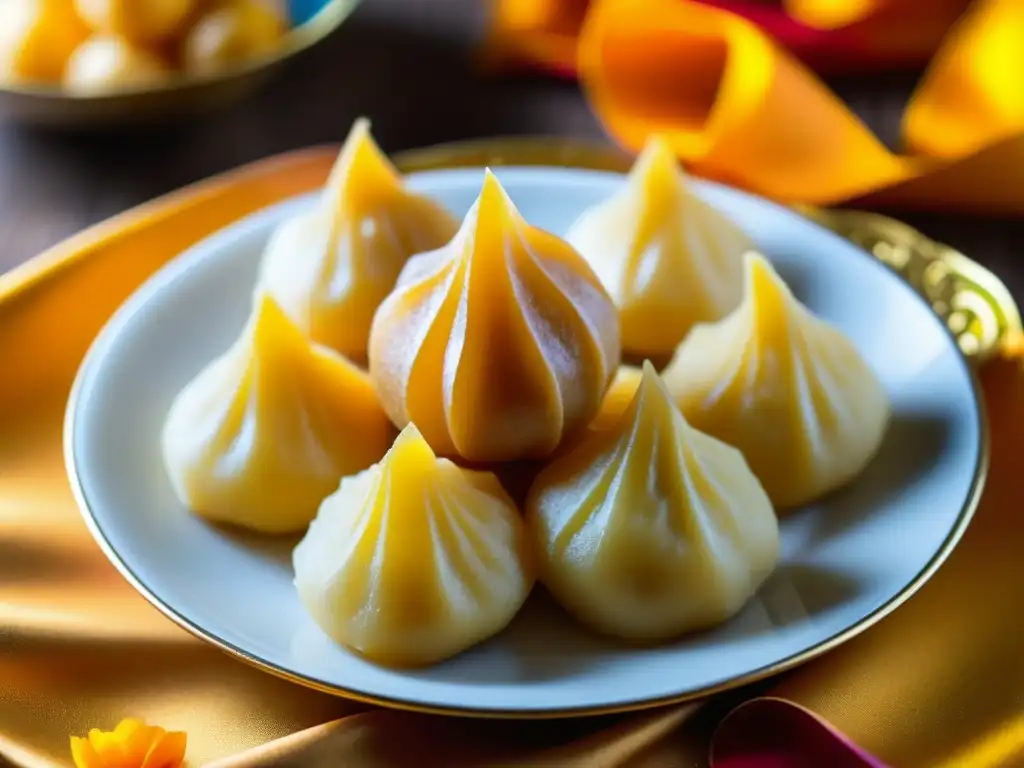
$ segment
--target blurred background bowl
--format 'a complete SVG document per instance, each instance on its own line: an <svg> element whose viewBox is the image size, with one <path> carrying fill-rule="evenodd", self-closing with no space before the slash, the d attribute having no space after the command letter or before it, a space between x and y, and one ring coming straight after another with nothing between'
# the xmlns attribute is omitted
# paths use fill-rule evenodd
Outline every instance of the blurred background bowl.
<svg viewBox="0 0 1024 768"><path fill-rule="evenodd" d="M94 95L70 93L58 86L0 84L0 116L17 122L55 128L96 129L189 116L235 105L257 91L293 57L323 41L341 26L361 0L288 0L291 25L280 45L272 54L206 75L170 74L161 84L144 88L122 88Z"/></svg>

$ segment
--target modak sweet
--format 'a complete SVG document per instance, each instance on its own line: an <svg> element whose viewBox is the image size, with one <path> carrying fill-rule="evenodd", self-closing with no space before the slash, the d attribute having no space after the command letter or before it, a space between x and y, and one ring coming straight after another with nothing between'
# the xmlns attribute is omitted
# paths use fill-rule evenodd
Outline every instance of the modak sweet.
<svg viewBox="0 0 1024 768"><path fill-rule="evenodd" d="M336 489L341 478L371 466L387 451L393 431L377 400L366 374L332 351L309 342L272 299L263 295L240 338L226 353L208 366L178 395L169 412L162 435L164 461L176 496L201 516L270 534L301 530L313 519L321 501Z"/></svg>
<svg viewBox="0 0 1024 768"><path fill-rule="evenodd" d="M371 330L369 368L386 411L398 426L414 422L437 453L482 462L545 458L552 453L566 435L586 426L596 414L620 360L618 321L614 305L583 258L562 239L525 223L494 175L487 171L480 194L453 240L442 249L413 257L404 269L392 294L380 305Z"/></svg>
<svg viewBox="0 0 1024 768"><path fill-rule="evenodd" d="M658 641L719 624L738 612L773 570L779 555L778 523L770 499L738 450L689 426L648 361L631 402L612 429L592 432L571 452L553 461L538 477L530 492L525 516L542 580L558 601L585 624L604 634L634 641Z"/></svg>
<svg viewBox="0 0 1024 768"><path fill-rule="evenodd" d="M695 328L662 375L690 424L740 449L778 509L803 505L847 483L863 470L881 445L889 421L890 405L886 390L850 341L837 329L811 314L795 297L767 260L753 253L747 257L744 302L721 322Z"/></svg>
<svg viewBox="0 0 1024 768"><path fill-rule="evenodd" d="M89 31L75 13L71 0L16 0L0 4L0 82L19 83L44 83L59 82L69 58L80 43L89 36Z"/></svg>
<svg viewBox="0 0 1024 768"><path fill-rule="evenodd" d="M270 239L262 265L261 284L312 339L352 358L364 360L373 315L381 301L390 293L408 257L415 253L436 249L449 240L458 228L457 221L438 204L403 188L401 177L373 141L368 120L360 119L355 123L335 165L317 206L285 222Z"/></svg>
<svg viewBox="0 0 1024 768"><path fill-rule="evenodd" d="M580 430L569 436L558 446L557 455L562 455L573 450L593 432L606 430L615 426L632 401L642 377L642 368L625 364L620 366L606 392L598 412L584 430Z"/></svg>
<svg viewBox="0 0 1024 768"><path fill-rule="evenodd" d="M589 426L590 430L595 431L605 430L617 424L622 414L630 405L635 395L643 376L642 369L631 365L621 365L617 371L604 396L600 410Z"/></svg>
<svg viewBox="0 0 1024 768"><path fill-rule="evenodd" d="M265 0L222 0L196 21L186 34L182 43L181 60L184 71L192 73L210 73L269 54L277 49L287 29L286 17Z"/></svg>
<svg viewBox="0 0 1024 768"><path fill-rule="evenodd" d="M303 604L320 628L336 641L379 663L400 667L423 666L449 658L499 632L510 622L527 598L534 581L521 516L492 473L462 469L435 454L414 425L408 425L381 462L359 475L344 479L336 492L325 500L306 535L294 551L295 584Z"/></svg>
<svg viewBox="0 0 1024 768"><path fill-rule="evenodd" d="M636 162L622 191L585 212L570 229L565 238L587 259L614 300L620 314L623 351L654 356L671 353L696 323L719 320L739 304L742 294L742 255L754 245L740 227L693 193L667 141L658 137L650 139Z"/></svg>
<svg viewBox="0 0 1024 768"><path fill-rule="evenodd" d="M167 40L180 33L198 4L200 0L74 0L79 16L94 30L119 36L138 44L148 44Z"/></svg>
<svg viewBox="0 0 1024 768"><path fill-rule="evenodd" d="M67 90L79 93L97 93L120 87L143 87L162 82L168 75L168 67L158 56L123 39L114 36L96 35L89 39L76 49L67 64L63 81Z"/></svg>

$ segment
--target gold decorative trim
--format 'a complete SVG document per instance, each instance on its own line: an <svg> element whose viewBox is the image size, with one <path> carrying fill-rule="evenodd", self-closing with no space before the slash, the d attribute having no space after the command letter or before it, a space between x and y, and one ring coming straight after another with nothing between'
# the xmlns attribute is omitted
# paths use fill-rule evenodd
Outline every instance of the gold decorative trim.
<svg viewBox="0 0 1024 768"><path fill-rule="evenodd" d="M64 453L72 491L90 531L105 554L124 576L152 605L189 632L234 657L261 670L297 684L364 703L439 715L508 719L546 719L613 714L693 701L769 678L818 657L868 629L905 603L926 583L953 551L965 532L980 500L989 464L989 434L979 384L965 362L976 404L980 445L972 480L963 506L951 531L928 563L898 594L845 630L808 649L733 680L678 695L606 707L532 711L434 707L404 700L373 696L297 674L267 662L202 628L161 600L120 557L95 518L77 472L74 445L79 392L83 374L88 368L88 354L71 389L65 418ZM546 139L497 139L437 146L396 155L395 164L405 172L461 167L516 165L557 165L596 170L622 171L628 169L632 159L601 146ZM998 283L979 280L988 272L963 257L964 262L956 265L958 275L969 275L994 298L999 298ZM1004 323L1017 316L1015 306L1011 314L1004 306ZM873 229L881 243L883 228ZM844 219L847 226L852 226L854 218ZM840 219L831 220L838 228ZM824 221L812 212L812 217Z"/></svg>
<svg viewBox="0 0 1024 768"><path fill-rule="evenodd" d="M954 336L963 354L977 364L1002 352L1007 343L1020 338L1022 331L1021 315L1009 291L994 274L955 249L927 238L923 234L899 221L878 214L847 210L827 210L802 207L801 212L861 247L900 274L929 304Z"/></svg>

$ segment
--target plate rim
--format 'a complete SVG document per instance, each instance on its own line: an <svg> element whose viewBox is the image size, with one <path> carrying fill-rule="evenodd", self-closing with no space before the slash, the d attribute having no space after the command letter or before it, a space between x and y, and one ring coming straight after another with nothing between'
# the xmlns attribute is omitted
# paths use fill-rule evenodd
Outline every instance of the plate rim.
<svg viewBox="0 0 1024 768"><path fill-rule="evenodd" d="M512 720L551 719L618 714L692 702L767 679L803 664L847 642L887 617L917 593L949 557L969 527L984 490L990 459L990 440L987 414L977 375L959 348L955 336L917 291L906 285L915 300L923 303L944 334L969 381L977 421L978 447L974 471L964 502L950 531L922 569L893 596L844 629L810 647L742 675L682 693L603 706L585 706L538 709L436 705L387 696L369 694L301 674L268 661L220 637L186 617L156 594L128 565L107 538L87 498L77 467L75 448L75 425L80 409L80 392L109 328L147 283L181 255L177 256L144 280L108 319L92 341L79 366L68 397L63 426L63 448L65 465L72 494L93 539L125 580L155 608L194 637L259 670L304 687L366 704L435 715ZM628 169L629 157L617 151L592 144L558 140L486 139L433 146L396 155L394 160L403 172L424 172L490 165L495 167L538 166L620 172ZM810 217L744 190L736 190L783 209L830 236L850 242ZM203 242L246 219L309 193L289 196L229 224L198 242ZM904 282L903 278L879 263L892 279ZM878 263L874 257L864 251L863 256Z"/></svg>

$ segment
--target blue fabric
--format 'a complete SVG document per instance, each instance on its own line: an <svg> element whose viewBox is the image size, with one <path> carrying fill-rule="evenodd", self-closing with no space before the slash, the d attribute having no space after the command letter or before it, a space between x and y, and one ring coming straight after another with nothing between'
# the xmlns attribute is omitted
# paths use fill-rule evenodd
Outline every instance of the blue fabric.
<svg viewBox="0 0 1024 768"><path fill-rule="evenodd" d="M307 22L314 16L327 4L329 0L289 0L288 4L292 24L296 26Z"/></svg>

